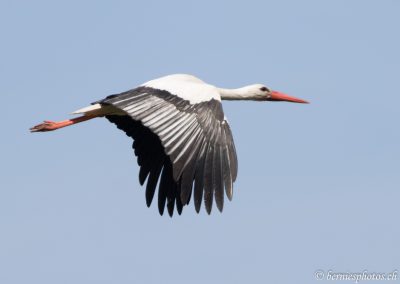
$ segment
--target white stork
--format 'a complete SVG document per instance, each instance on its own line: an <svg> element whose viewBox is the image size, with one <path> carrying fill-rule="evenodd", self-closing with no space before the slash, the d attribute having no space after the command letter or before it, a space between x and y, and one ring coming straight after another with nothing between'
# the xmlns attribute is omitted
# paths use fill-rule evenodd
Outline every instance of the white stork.
<svg viewBox="0 0 400 284"><path fill-rule="evenodd" d="M188 205L193 192L195 209L199 213L202 197L207 211L210 215L214 196L218 208L222 213L224 197L224 188L229 201L233 197L233 183L236 179L238 169L236 152L231 131L222 109L221 100L285 101L299 103L308 103L306 101L273 91L261 84L255 84L236 89L228 89L218 88L190 75L176 74L149 81L134 89L118 94L109 96L87 107L77 110L73 114L84 114L79 117L58 122L46 121L31 128L31 132L51 131L85 121L97 117L105 117L134 140L133 147L140 168L139 181L142 186L147 178L146 193L146 203L150 207L158 182L158 209L162 216L166 202L169 215L173 215L175 205L179 214L181 214L183 205Z"/></svg>

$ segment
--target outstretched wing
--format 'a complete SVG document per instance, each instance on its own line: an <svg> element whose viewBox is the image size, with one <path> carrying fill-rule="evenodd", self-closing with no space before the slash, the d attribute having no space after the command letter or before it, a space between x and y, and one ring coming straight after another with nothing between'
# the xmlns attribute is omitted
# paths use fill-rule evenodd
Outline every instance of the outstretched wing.
<svg viewBox="0 0 400 284"><path fill-rule="evenodd" d="M158 202L160 214L163 214L166 201L169 213L172 217L175 202L179 215L184 205L188 204L193 193L196 212L199 212L203 195L206 211L210 214L214 197L219 210L223 211L224 189L228 198L232 199L233 189L233 183L236 179L237 173L237 158L231 130L224 116L221 103L214 99L208 101L191 104L190 102L168 92L143 86L120 94L110 96L96 103L113 106L127 115L107 115L106 118L115 124L134 140L133 146L140 167L139 180L142 186L147 178L146 193L147 206L151 204L157 184L159 182Z"/></svg>

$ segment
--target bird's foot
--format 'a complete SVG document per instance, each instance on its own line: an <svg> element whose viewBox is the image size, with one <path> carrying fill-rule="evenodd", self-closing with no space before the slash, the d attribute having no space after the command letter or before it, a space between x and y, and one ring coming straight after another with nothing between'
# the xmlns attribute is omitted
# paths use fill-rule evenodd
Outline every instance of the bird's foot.
<svg viewBox="0 0 400 284"><path fill-rule="evenodd" d="M31 132L43 132L52 131L65 126L66 126L64 121L60 122L48 121L46 119L46 121L31 128L30 129Z"/></svg>
<svg viewBox="0 0 400 284"><path fill-rule="evenodd" d="M51 131L68 126L88 120L89 120L99 116L96 115L86 115L78 117L71 119L56 122L52 121L47 121L47 120L42 123L35 126L31 128L30 129L31 132L44 132Z"/></svg>

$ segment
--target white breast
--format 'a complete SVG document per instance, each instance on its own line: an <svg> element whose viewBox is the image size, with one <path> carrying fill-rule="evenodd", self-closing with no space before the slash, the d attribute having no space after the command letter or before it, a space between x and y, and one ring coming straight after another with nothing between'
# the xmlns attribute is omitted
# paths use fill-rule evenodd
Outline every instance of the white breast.
<svg viewBox="0 0 400 284"><path fill-rule="evenodd" d="M221 99L220 95L216 87L210 85L195 77L191 75L181 74L173 74L175 75L170 75L146 82L142 86L150 87L156 89L164 90L183 99L188 101L192 104L208 101L214 99L220 101Z"/></svg>

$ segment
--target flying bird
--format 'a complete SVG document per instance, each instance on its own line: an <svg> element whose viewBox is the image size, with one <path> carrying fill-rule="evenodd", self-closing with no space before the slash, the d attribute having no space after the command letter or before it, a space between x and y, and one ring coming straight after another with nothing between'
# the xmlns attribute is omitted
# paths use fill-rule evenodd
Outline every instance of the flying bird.
<svg viewBox="0 0 400 284"><path fill-rule="evenodd" d="M227 89L215 87L191 75L181 74L173 74L149 81L131 90L106 97L74 112L82 116L58 122L46 121L31 128L30 132L42 132L51 131L99 117L105 117L134 140L133 147L139 167L139 181L142 186L147 181L145 194L147 206L151 205L158 184L158 211L162 215L166 206L171 217L175 208L180 215L184 205L188 205L193 194L195 212L199 213L203 198L206 211L210 215L214 198L218 209L222 212L224 203L224 191L230 201L233 197L233 184L237 178L238 164L232 133L222 108L221 100L284 101L298 103L308 103L308 102L270 89L262 84L255 84L235 89Z"/></svg>

